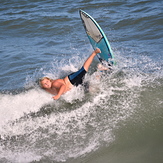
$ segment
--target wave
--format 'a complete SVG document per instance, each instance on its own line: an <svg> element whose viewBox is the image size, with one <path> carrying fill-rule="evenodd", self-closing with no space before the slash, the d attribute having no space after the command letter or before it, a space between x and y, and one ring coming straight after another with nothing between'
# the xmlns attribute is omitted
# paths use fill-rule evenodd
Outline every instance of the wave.
<svg viewBox="0 0 163 163"><path fill-rule="evenodd" d="M0 118L0 131L1 135L0 139L1 149L0 148L1 153L0 157L8 160L12 160L12 162L29 162L34 160L32 159L43 160L47 157L51 160L60 161L66 161L67 159L79 157L91 152L105 145L106 146L115 141L114 131L122 124L126 123L126 120L136 114L140 104L141 93L152 81L149 75L144 75L144 73L140 73L139 69L135 68L133 60L132 59L130 66L125 66L125 60L121 66L116 66L113 72L105 75L100 82L94 78L94 74L87 74L87 80L90 84L91 92L85 92L82 86L73 89L64 95L63 95L61 99L57 101L52 100L51 95L36 87L31 88L16 94L6 93L0 94L1 103ZM72 69L71 65L68 69Z"/></svg>
<svg viewBox="0 0 163 163"><path fill-rule="evenodd" d="M150 56L141 54L136 54L129 50L124 48L125 51L114 49L117 64L113 68L113 72L109 73L103 74L101 80L96 79L94 74L95 66L93 64L90 71L86 77L86 82L89 82L89 91L87 93L82 86L75 88L63 95L61 99L57 101L53 100L51 95L38 88L35 82L36 78L39 78L40 74L54 78L65 76L68 72L76 71L80 65L77 63L83 63L85 56L82 59L78 57L72 57L69 61L62 59L59 63L56 56L55 60L49 66L49 64L38 70L31 76L27 75L26 80L27 82L23 90L0 93L1 108L0 111L0 159L9 160L13 162L30 162L35 160L43 160L47 158L54 161L65 161L72 158L76 158L83 156L104 146L108 146L115 141L115 132L121 125L125 125L128 120L132 117L132 124L139 119L142 124L142 117L151 117L148 115L155 115L156 118L160 111L160 106L163 102L160 94L154 99L152 94L150 95L148 100L158 102L155 106L157 109L157 114L153 112L152 107L149 112L146 103L141 99L145 99L143 95L150 91L153 88L162 88L162 80L163 76L161 60L156 62ZM94 64L98 63L96 60ZM57 71L56 66L59 67Z"/></svg>
<svg viewBox="0 0 163 163"><path fill-rule="evenodd" d="M161 129L162 111L163 69L161 49L162 49L161 32L162 26L161 22L162 12L160 2L151 2L147 0L136 2L110 2L106 1L100 2L88 2L87 0L75 2L58 2L46 1L46 3L36 0L31 2L27 1L17 2L2 1L0 9L2 20L2 46L1 55L4 60L1 65L1 88L7 91L0 93L0 162L10 162L21 163L38 161L43 162L64 162L82 158L84 156L89 157L92 153L96 155L96 151L114 144L116 149L121 142L130 147L129 136L133 136L135 141L137 136L136 132L141 134L144 128L153 128L153 131ZM40 75L47 76L54 78L62 77L73 71L76 71L81 65L88 54L88 41L84 33L81 23L78 13L78 6L90 13L99 23L106 33L109 32L109 39L112 43L117 63L112 73L105 74L100 81L95 80L94 75L95 65L93 65L89 75L88 73L85 81L90 83L89 91L85 91L82 86L75 88L63 95L61 99L57 101L52 100L51 95L45 92L36 86L35 81ZM121 147L119 151L115 149L110 158L117 157L117 153L124 154ZM122 137L118 142L116 133L123 137L128 136L124 142ZM128 156L128 152L139 149L135 149L128 148L126 156ZM92 11L92 6L96 7L96 12ZM154 149L151 142L146 142L151 145L150 149ZM159 139L157 134L153 140ZM27 83L20 85L26 79ZM149 151L145 146L144 152ZM135 142L134 146L141 142ZM147 136L151 134L147 131ZM80 29L83 33L79 33ZM81 53L85 53L84 57Z"/></svg>

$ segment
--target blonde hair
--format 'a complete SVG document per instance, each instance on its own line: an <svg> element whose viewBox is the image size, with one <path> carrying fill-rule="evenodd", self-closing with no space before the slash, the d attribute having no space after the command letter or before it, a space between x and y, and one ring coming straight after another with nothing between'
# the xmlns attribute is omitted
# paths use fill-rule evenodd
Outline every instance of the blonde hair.
<svg viewBox="0 0 163 163"><path fill-rule="evenodd" d="M41 77L43 78L39 79L39 85L42 89L43 87L41 82L45 79L52 81L52 79L48 77Z"/></svg>

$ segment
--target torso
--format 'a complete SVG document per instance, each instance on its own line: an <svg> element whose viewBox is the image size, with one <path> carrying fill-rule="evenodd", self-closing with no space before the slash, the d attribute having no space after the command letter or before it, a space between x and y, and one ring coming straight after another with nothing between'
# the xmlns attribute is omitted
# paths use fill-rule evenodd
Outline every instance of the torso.
<svg viewBox="0 0 163 163"><path fill-rule="evenodd" d="M66 87L65 91L63 92L65 93L70 90L73 86L70 82L68 78L68 77L63 78L65 79L57 79L52 81L52 85L51 89L47 89L46 91L48 91L50 93L56 95L54 94L58 94L60 88L63 83Z"/></svg>
<svg viewBox="0 0 163 163"><path fill-rule="evenodd" d="M63 80L67 87L67 91L71 89L73 86L69 80L68 76L63 79Z"/></svg>

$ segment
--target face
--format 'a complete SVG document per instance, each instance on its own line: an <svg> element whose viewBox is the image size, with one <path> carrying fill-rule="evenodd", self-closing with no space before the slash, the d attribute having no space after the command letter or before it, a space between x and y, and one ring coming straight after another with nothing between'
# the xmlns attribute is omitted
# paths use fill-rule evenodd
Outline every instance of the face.
<svg viewBox="0 0 163 163"><path fill-rule="evenodd" d="M49 79L43 79L45 80L41 81L42 88L49 89L47 88L51 88L52 83L51 82Z"/></svg>

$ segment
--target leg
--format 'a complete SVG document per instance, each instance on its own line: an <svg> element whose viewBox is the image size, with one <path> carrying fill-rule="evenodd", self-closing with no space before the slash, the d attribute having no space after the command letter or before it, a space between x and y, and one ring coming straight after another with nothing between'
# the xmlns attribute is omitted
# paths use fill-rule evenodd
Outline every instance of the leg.
<svg viewBox="0 0 163 163"><path fill-rule="evenodd" d="M98 48L94 51L93 52L88 58L85 62L83 66L86 71L88 71L89 68L93 60L97 53L101 53L100 49Z"/></svg>

